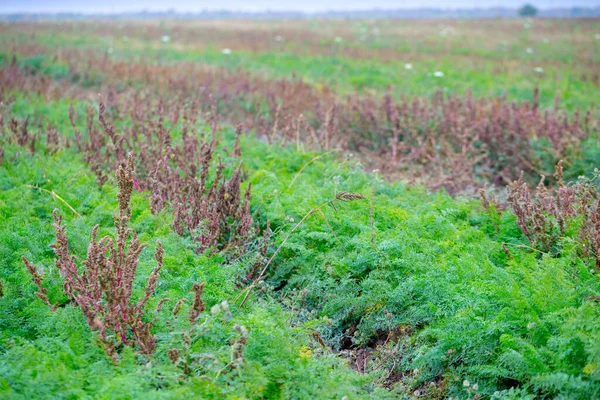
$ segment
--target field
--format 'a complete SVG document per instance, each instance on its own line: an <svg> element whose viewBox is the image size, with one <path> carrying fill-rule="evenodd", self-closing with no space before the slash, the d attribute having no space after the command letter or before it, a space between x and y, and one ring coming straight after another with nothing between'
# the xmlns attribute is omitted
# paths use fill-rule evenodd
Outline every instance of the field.
<svg viewBox="0 0 600 400"><path fill-rule="evenodd" d="M460 399L600 399L600 170L600 19L398 20L311 20L49 21L0 23L0 399L52 398L381 399L389 398Z"/></svg>

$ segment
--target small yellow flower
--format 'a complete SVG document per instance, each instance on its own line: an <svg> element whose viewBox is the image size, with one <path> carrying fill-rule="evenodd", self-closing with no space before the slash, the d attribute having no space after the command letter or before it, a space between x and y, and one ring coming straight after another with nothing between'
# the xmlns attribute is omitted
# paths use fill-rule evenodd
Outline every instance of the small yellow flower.
<svg viewBox="0 0 600 400"><path fill-rule="evenodd" d="M308 346L304 345L300 347L299 352L300 357L303 359L311 358L312 356L312 351Z"/></svg>
<svg viewBox="0 0 600 400"><path fill-rule="evenodd" d="M583 369L583 373L584 373L589 375L595 372L597 368L597 365L593 364L587 364Z"/></svg>

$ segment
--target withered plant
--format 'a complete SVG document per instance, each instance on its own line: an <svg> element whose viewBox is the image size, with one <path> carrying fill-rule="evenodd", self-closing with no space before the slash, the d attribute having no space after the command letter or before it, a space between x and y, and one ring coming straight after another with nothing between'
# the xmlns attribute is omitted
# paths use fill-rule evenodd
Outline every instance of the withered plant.
<svg viewBox="0 0 600 400"><path fill-rule="evenodd" d="M535 191L531 191L522 177L508 185L508 201L517 218L517 222L525 236L535 248L547 252L551 250L561 238L566 237L570 228L576 228L579 233L578 239L581 244L581 255L593 259L597 268L600 269L600 206L598 189L593 180L581 176L575 183L564 183L563 178L562 159L556 166L554 177L557 183L557 188L550 188L545 185L543 175Z"/></svg>
<svg viewBox="0 0 600 400"><path fill-rule="evenodd" d="M152 211L156 214L169 203L173 211L174 219L174 229L180 236L188 232L199 245L199 251L204 251L210 248L216 251L226 248L240 249L253 234L253 221L250 211L251 185L243 192L241 188L243 177L240 163L227 178L222 158L218 157L215 174L211 178L211 169L214 163L216 144L215 138L218 116L214 113L210 115L213 121L210 140L200 143L195 129L196 119L184 114L181 140L174 144L170 133L164 126L164 104L159 107L156 123L139 121L138 129L142 135L127 129L121 137L116 134L106 115L105 107L101 100L100 105L100 122L115 150L107 152L117 157L125 151L125 147L139 148L141 161L137 167L142 173L141 179L135 183L139 189L148 188L151 193L150 203ZM231 155L235 160L240 157L239 142L242 127L238 127L236 140ZM178 110L173 120L180 119ZM144 121L153 119L145 117Z"/></svg>
<svg viewBox="0 0 600 400"><path fill-rule="evenodd" d="M86 258L81 264L84 268L81 272L76 257L70 254L66 230L58 211L54 210L54 226L56 233L56 241L54 248L56 256L55 263L62 276L64 292L82 311L90 328L96 332L106 354L116 363L118 359L117 350L118 346L123 345L135 347L141 354L152 355L157 345L157 337L150 332L155 322L147 313L147 305L156 288L160 271L163 266L163 246L159 241L155 253L156 266L148 277L143 296L136 301L133 295L133 288L138 266L140 253L147 246L139 242L136 232L129 227L131 216L130 202L134 185L133 156L130 152L125 165L120 165L116 172L118 187L118 211L114 218L116 238L108 236L98 239L98 224L93 228ZM56 311L56 305L51 304L47 296L47 289L42 287L42 277L31 262L24 257L22 258L38 289L36 295L50 307L52 311ZM195 294L193 313L189 316L193 323L204 308L201 298L203 284L194 284ZM159 310L166 299L159 301Z"/></svg>
<svg viewBox="0 0 600 400"><path fill-rule="evenodd" d="M199 141L200 133L196 131L196 118L191 115L195 112L185 107L181 101L168 105L171 109L170 122L175 123L181 119L182 135L175 141L165 124L167 106L165 98L159 97L156 111L144 106L141 99L136 96L130 112L134 127L124 128L118 134L109 115L109 108L100 96L98 118L101 130L94 123L94 109L88 108L86 114L87 135L83 135L77 125L75 112L71 107L69 114L77 148L85 154L86 160L96 175L99 185L105 184L107 177L106 172L114 165L124 162L126 152L135 151L139 153L134 166L136 172L135 189L150 191L150 206L153 213L157 213L169 205L174 215L173 229L180 235L189 234L198 243L200 252L210 249L217 251L227 248L238 252L254 236L254 225L250 210L251 184L243 190L243 176L239 143L242 127L238 126L237 139L230 153L233 162L240 162L229 174L221 157L215 157L218 116L214 108L209 115L212 129L208 141ZM119 112L118 97L112 99L114 112Z"/></svg>

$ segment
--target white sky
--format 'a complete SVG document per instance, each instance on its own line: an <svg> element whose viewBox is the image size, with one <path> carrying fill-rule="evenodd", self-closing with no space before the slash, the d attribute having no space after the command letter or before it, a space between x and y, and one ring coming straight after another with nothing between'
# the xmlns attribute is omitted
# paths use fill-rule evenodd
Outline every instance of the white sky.
<svg viewBox="0 0 600 400"><path fill-rule="evenodd" d="M600 0L370 0L250 0L122 0L102 0L98 1L64 0L0 0L0 13L25 12L63 12L110 13L127 11L154 10L162 11L171 8L181 12L222 9L231 10L256 11L277 10L315 11L338 10L356 10L378 8L390 9L407 8L483 8L498 7L517 8L527 1L540 8L554 8L582 6L593 7L600 6Z"/></svg>

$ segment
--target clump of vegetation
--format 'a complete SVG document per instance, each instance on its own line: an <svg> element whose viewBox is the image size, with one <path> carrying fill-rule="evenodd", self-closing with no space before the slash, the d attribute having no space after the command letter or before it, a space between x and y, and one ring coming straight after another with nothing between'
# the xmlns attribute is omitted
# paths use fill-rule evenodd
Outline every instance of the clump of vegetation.
<svg viewBox="0 0 600 400"><path fill-rule="evenodd" d="M551 251L563 239L574 231L579 233L579 251L582 256L594 259L596 267L600 271L600 213L598 187L596 182L598 170L593 180L582 176L575 182L564 183L562 161L557 164L554 177L557 182L557 188L548 188L544 183L545 178L543 175L535 192L531 192L522 177L508 186L508 201L517 218L518 223L523 233L534 247L546 252Z"/></svg>
<svg viewBox="0 0 600 400"><path fill-rule="evenodd" d="M77 113L69 106L69 119L73 129L75 142L67 136L61 136L60 147L75 147L84 154L86 160L96 175L98 183L102 185L107 181L108 171L116 165L125 162L126 154L130 151L140 152L134 167L138 172L134 185L137 190L150 189L150 207L153 213L158 213L168 205L174 214L173 228L179 235L190 234L198 244L198 252L228 249L234 253L240 253L246 245L254 239L256 230L250 208L251 184L243 190L243 177L239 139L235 142L229 156L229 163L238 163L230 174L226 172L226 167L220 155L215 163L217 115L213 115L210 139L200 143L198 133L195 129L196 120L185 117L182 126L181 136L175 142L165 124L163 107L154 115L140 116L139 126L125 130L119 135L109 119L105 102L100 98L98 117L102 130L98 130L94 123L94 110L90 106L86 110L86 120L87 134L83 136L75 121ZM29 117L21 122L11 118L5 140L35 151L38 135L29 134ZM59 148L59 136L55 128L48 127L44 134L47 142L45 148L54 151ZM173 112L177 115L188 112L182 108ZM242 134L242 127L238 125L237 138Z"/></svg>
<svg viewBox="0 0 600 400"><path fill-rule="evenodd" d="M154 257L157 265L148 278L143 297L136 302L132 299L134 282L141 252L147 246L139 242L136 232L129 228L131 213L130 201L134 185L133 156L130 152L126 165L118 167L116 177L119 188L118 198L118 215L114 216L116 235L114 240L108 236L98 240L98 224L93 228L86 258L82 263L86 268L80 273L75 257L69 253L67 234L57 210L54 211L54 225L56 232L56 241L53 247L56 255L55 263L63 278L63 286L65 293L82 311L90 328L96 332L105 352L116 363L118 359L116 344L133 346L142 354L151 355L156 347L156 336L150 333L155 321L147 321L146 308L149 300L155 291L163 264L164 249L159 241ZM23 260L39 291L35 294L56 312L56 305L52 305L47 296L47 289L42 287L42 278L32 263L23 256ZM193 284L196 294L190 318L193 323L204 308L201 298L203 285ZM158 304L158 312L162 306L163 300Z"/></svg>
<svg viewBox="0 0 600 400"><path fill-rule="evenodd" d="M215 135L217 127L217 114L213 115L211 137L210 141L199 144L194 120L189 121L184 117L181 140L175 144L169 132L165 127L163 109L159 109L156 125L144 128L144 134L139 139L134 130L125 131L125 135L118 137L106 116L106 107L101 99L99 110L99 119L105 133L112 140L112 146L103 153L109 156L113 153L118 161L126 150L125 142L130 147L139 149L142 162L138 167L147 173L146 178L136 183L140 189L147 187L151 192L150 204L153 212L159 212L169 201L174 215L174 229L178 234L191 233L199 245L199 252L208 249L221 250L227 247L240 248L253 237L254 227L250 211L251 185L248 185L244 195L241 188L242 180L241 164L235 168L228 180L224 173L225 166L219 156L215 175L211 184L208 179L215 149ZM239 159L241 155L238 140L230 153L233 160ZM87 150L95 154L102 154L105 143ZM148 118L142 118L140 127L147 125ZM91 160L91 165L104 164L96 160ZM237 130L238 139L241 134L241 126ZM176 119L182 110L175 110Z"/></svg>

